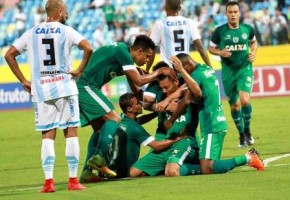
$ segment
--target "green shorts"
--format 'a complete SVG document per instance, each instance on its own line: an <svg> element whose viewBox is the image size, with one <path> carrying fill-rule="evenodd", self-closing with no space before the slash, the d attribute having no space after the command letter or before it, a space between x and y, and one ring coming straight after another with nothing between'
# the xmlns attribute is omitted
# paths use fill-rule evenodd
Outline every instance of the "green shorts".
<svg viewBox="0 0 290 200"><path fill-rule="evenodd" d="M205 134L201 140L200 148L199 153L199 159L201 160L203 159L220 160L221 154L222 149L225 135L226 135L226 131L222 131L220 132L208 134Z"/></svg>
<svg viewBox="0 0 290 200"><path fill-rule="evenodd" d="M236 103L239 97L239 92L242 91L246 92L250 94L251 94L254 80L253 72L252 68L249 64L248 66L241 69L239 71L223 70L222 74L222 78L224 90L229 100L230 105Z"/></svg>
<svg viewBox="0 0 290 200"><path fill-rule="evenodd" d="M102 91L94 86L90 86L86 85L78 84L78 88L79 94L78 96L79 100L80 114L81 126L87 126L93 120L99 118L103 116L107 113L115 109L113 105L110 101L102 92Z"/></svg>
<svg viewBox="0 0 290 200"><path fill-rule="evenodd" d="M188 138L181 140L176 143L169 148L169 149L162 152L158 152L152 151L147 154L136 162L133 166L133 167L138 169L142 171L151 176L155 176L164 173L165 168L167 164L172 163L176 163L180 165L182 165L184 162L189 163L194 163L194 164L199 162L198 157L198 149L196 145L196 142L189 138Z"/></svg>

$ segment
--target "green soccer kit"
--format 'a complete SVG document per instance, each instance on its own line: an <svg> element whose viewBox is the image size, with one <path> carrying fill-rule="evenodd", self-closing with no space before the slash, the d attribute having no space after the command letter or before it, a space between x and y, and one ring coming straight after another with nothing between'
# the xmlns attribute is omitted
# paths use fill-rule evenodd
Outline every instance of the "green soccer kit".
<svg viewBox="0 0 290 200"><path fill-rule="evenodd" d="M111 170L115 170L118 178L124 177L128 177L130 168L134 163L138 160L140 152L140 145L147 146L151 142L155 140L143 127L134 120L126 116L124 116L119 124L119 128L117 132L114 140L116 145L114 151L116 151L117 159L109 166ZM114 156L114 152L112 155Z"/></svg>
<svg viewBox="0 0 290 200"><path fill-rule="evenodd" d="M253 80L253 74L252 63L248 61L248 54L250 50L249 41L256 41L253 28L249 25L241 23L237 29L228 28L228 24L225 24L219 27L215 30L211 39L210 45L216 47L220 49L228 48L232 54L229 58L221 57L223 87L224 85L225 92L229 99L230 105L236 102L239 96L239 91L244 91L250 94L252 90Z"/></svg>
<svg viewBox="0 0 290 200"><path fill-rule="evenodd" d="M201 64L197 64L195 70L191 73L191 77L195 80L200 87L203 95L201 104L203 104L199 116L201 133L202 135L200 150L200 159L208 159L219 160L225 134L227 129L227 125L222 106L219 88L219 84L214 70L207 66Z"/></svg>
<svg viewBox="0 0 290 200"><path fill-rule="evenodd" d="M89 62L82 75L77 82L79 93L79 99L80 113L81 125L85 126L89 124L89 122L102 116L114 109L114 106L102 92L101 89L103 85L104 85L114 78L114 77L124 75L124 71L128 70L135 69L134 62L130 53L128 46L123 43L114 43L116 44L101 47L92 54L90 58Z"/></svg>

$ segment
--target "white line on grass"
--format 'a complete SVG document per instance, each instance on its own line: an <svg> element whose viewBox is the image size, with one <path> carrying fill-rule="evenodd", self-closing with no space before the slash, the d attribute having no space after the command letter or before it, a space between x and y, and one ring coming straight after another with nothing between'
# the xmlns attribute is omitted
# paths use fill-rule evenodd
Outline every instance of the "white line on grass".
<svg viewBox="0 0 290 200"><path fill-rule="evenodd" d="M283 155L274 157L263 160L265 167L271 162L281 159L281 158L290 157L290 154L285 154Z"/></svg>

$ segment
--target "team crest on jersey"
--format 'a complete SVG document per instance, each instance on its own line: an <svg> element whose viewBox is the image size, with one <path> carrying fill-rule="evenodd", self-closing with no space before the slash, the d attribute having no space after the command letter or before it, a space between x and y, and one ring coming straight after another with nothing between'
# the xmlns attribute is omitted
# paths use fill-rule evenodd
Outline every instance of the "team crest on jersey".
<svg viewBox="0 0 290 200"><path fill-rule="evenodd" d="M242 33L242 38L245 39L247 39L247 34L245 32L243 35Z"/></svg>
<svg viewBox="0 0 290 200"><path fill-rule="evenodd" d="M233 37L233 41L234 43L238 43L239 39L238 37Z"/></svg>

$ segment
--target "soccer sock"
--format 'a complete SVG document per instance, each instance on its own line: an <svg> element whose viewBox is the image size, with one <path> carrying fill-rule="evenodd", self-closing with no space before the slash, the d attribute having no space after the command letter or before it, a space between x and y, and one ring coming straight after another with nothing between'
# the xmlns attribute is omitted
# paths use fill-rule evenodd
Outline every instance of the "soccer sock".
<svg viewBox="0 0 290 200"><path fill-rule="evenodd" d="M229 171L237 166L234 158L232 158L230 159L220 160L214 161L213 166L213 170L214 174L219 174L229 172Z"/></svg>
<svg viewBox="0 0 290 200"><path fill-rule="evenodd" d="M252 108L251 104L250 104L246 106L242 106L242 113L243 117L244 125L245 132L250 132L250 125L252 113Z"/></svg>
<svg viewBox="0 0 290 200"><path fill-rule="evenodd" d="M77 173L79 161L79 157L80 151L78 137L68 137L70 138L66 138L66 143L65 154L68 164L69 173L69 177L72 178L77 177Z"/></svg>
<svg viewBox="0 0 290 200"><path fill-rule="evenodd" d="M55 153L54 144L54 140L45 138L46 139L42 139L41 156L42 164L42 166L44 173L46 181L48 179L53 179L53 172L55 160Z"/></svg>
<svg viewBox="0 0 290 200"><path fill-rule="evenodd" d="M231 111L231 115L234 122L239 132L239 134L243 134L244 132L244 128L242 114L241 110L237 111Z"/></svg>
<svg viewBox="0 0 290 200"><path fill-rule="evenodd" d="M180 168L180 176L192 175L196 175L201 173L200 170L200 165L194 164L189 164L185 163L181 165Z"/></svg>
<svg viewBox="0 0 290 200"><path fill-rule="evenodd" d="M85 163L83 169L83 171L89 169L89 166L87 165L87 161L93 156L98 142L99 137L99 133L97 133L93 132L88 143L87 148L87 153Z"/></svg>
<svg viewBox="0 0 290 200"><path fill-rule="evenodd" d="M111 156L110 147L117 131L119 124L115 121L111 120L107 120L103 125L101 129L101 131L99 135L99 140L96 149L95 154L98 154L104 158L107 163L111 158L110 158Z"/></svg>
<svg viewBox="0 0 290 200"><path fill-rule="evenodd" d="M247 154L244 155L239 156L235 157L234 157L236 165L237 166L241 166L247 164L249 159L251 158L248 159Z"/></svg>

